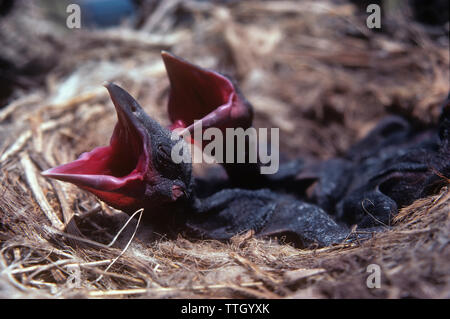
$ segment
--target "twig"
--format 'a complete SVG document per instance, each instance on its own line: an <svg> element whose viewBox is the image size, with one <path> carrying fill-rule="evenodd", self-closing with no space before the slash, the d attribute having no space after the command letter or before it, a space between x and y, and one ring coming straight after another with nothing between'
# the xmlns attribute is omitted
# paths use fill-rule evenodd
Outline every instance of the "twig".
<svg viewBox="0 0 450 319"><path fill-rule="evenodd" d="M21 134L11 146L4 152L0 158L0 166L4 162L10 157L14 155L21 150L32 136L32 130L27 130ZM39 128L43 132L53 129L61 125L67 124L73 122L73 116L74 115L70 114L56 121L50 121L42 123Z"/></svg>
<svg viewBox="0 0 450 319"><path fill-rule="evenodd" d="M101 290L91 291L87 294L91 297L102 297L118 295L142 294L149 293L170 292L177 291L202 290L215 289L232 289L238 287L256 287L263 286L263 282L249 282L238 285L221 284L207 285L198 285L190 287L172 287L150 288L129 289L121 290L112 290L103 291Z"/></svg>
<svg viewBox="0 0 450 319"><path fill-rule="evenodd" d="M101 274L101 276L108 276L123 279L139 284L141 284L145 283L145 280L141 278L135 278L127 275L111 272L105 271L100 269L87 267L88 268L93 272L99 274Z"/></svg>
<svg viewBox="0 0 450 319"><path fill-rule="evenodd" d="M31 138L32 134L31 130L27 130L19 136L13 144L4 152L0 158L0 164L4 162L10 157L20 151L30 138Z"/></svg>
<svg viewBox="0 0 450 319"><path fill-rule="evenodd" d="M273 285L279 285L281 281L281 280L276 279L273 275L267 272L262 270L255 264L245 258L234 252L230 252L229 254L235 261L243 266L253 273L258 279L266 281L268 280Z"/></svg>
<svg viewBox="0 0 450 319"><path fill-rule="evenodd" d="M105 264L109 263L113 260L111 259L102 260L98 261L81 263L82 262L76 262L75 263L73 259L67 259L63 260L60 260L56 262L50 264L42 265L36 265L23 268L15 269L10 271L11 274L18 274L25 273L33 271L40 270L40 271L63 265L67 267L73 266L88 267L96 266Z"/></svg>
<svg viewBox="0 0 450 319"><path fill-rule="evenodd" d="M57 215L53 210L51 206L48 202L42 190L42 189L38 183L33 163L31 161L27 153L24 153L22 156L20 161L25 173L25 175L27 182L30 187L33 194L40 207L46 216L50 221L53 227L59 230L64 230L64 224L60 220Z"/></svg>
<svg viewBox="0 0 450 319"><path fill-rule="evenodd" d="M136 214L140 214L134 231L130 239L127 244L118 256L108 265L104 271L107 272L113 265L125 252L128 248L134 238L135 235L139 226L139 225L144 209L142 208L137 211L131 216L130 217L124 225L119 231L117 235L114 238L110 245L112 245L117 239L120 234L134 217ZM101 275L94 281L97 282L103 278L103 275Z"/></svg>
<svg viewBox="0 0 450 319"><path fill-rule="evenodd" d="M61 102L53 103L43 106L39 108L40 112L50 110L66 110L76 106L80 104L85 103L97 97L107 96L107 91L102 88L97 88L99 89L94 89L87 92L82 93L76 96L70 98Z"/></svg>
<svg viewBox="0 0 450 319"><path fill-rule="evenodd" d="M63 220L66 232L79 237L84 237L75 222L73 218L75 214L68 204L66 197L67 197L59 181L49 180L50 183L54 189L60 205L63 216ZM38 154L31 154L32 160L36 163L40 170L44 170L49 168L47 161L43 157Z"/></svg>
<svg viewBox="0 0 450 319"><path fill-rule="evenodd" d="M104 31L94 31L82 36L96 41L109 42L107 43L115 42L124 43L131 47L135 46L144 48L151 47L167 48L171 47L187 36L189 33L183 30L177 31L167 34L150 34L146 32L136 31L124 29L117 30L116 28Z"/></svg>
<svg viewBox="0 0 450 319"><path fill-rule="evenodd" d="M168 0L164 1L161 1L157 8L155 9L153 13L150 17L146 22L142 29L149 33L151 33L157 25L161 24L161 22L164 17L169 15L176 7L180 2L180 0Z"/></svg>
<svg viewBox="0 0 450 319"><path fill-rule="evenodd" d="M38 102L41 98L39 94L32 94L30 95L25 97L14 101L12 102L3 109L0 113L0 123L4 120L18 108L32 103Z"/></svg>

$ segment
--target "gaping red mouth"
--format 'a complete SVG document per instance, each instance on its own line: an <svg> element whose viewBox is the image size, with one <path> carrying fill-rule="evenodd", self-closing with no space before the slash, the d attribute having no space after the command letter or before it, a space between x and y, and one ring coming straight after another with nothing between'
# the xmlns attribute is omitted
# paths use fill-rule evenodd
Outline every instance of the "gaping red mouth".
<svg viewBox="0 0 450 319"><path fill-rule="evenodd" d="M246 116L249 114L240 114L248 111L242 104L231 81L224 76L216 72L200 68L171 54L166 52L161 52L171 84L171 90L168 108L169 116L172 123L170 129L183 128L187 128L192 132L194 127L193 126L195 120L201 120L203 129L210 127L226 128L235 126L242 115Z"/></svg>
<svg viewBox="0 0 450 319"><path fill-rule="evenodd" d="M42 172L42 175L64 181L73 183L82 188L87 189L95 193L95 190L106 192L116 191L133 183L133 181L142 181L148 169L149 159L147 135L143 132L144 128L133 115L129 105L124 102L123 97L118 96L121 89L111 84L107 84L107 88L115 105L118 117L118 122L115 127L110 142L109 146L96 148L90 152L84 153L75 161Z"/></svg>

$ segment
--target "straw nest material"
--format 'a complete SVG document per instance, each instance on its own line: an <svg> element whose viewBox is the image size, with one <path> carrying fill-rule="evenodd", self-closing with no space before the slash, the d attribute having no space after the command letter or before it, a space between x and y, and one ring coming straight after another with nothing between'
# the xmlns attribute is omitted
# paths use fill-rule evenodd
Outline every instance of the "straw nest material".
<svg viewBox="0 0 450 319"><path fill-rule="evenodd" d="M254 239L251 232L237 236L231 242L201 241L180 237L175 240L166 239L163 234L157 242L142 242L133 232L141 226L134 222L114 241L121 227L111 222L119 213L75 186L41 177L39 171L74 159L83 152L107 143L117 117L102 82L112 80L127 89L154 119L168 125L166 110L168 83L159 53L164 48L197 64L230 74L236 78L243 92L255 107L256 127L280 127L280 148L288 157L311 156L326 158L341 154L388 113L402 114L418 125L434 124L439 114L439 105L449 90L448 39L405 17L385 18L382 32L373 32L365 27L365 17L352 4L323 1L245 1L226 6L204 2L162 1L136 28L124 27L102 31L70 31L39 18L43 12L29 4L21 4L24 8L2 20L0 41L5 55L19 65L36 57L52 66L32 88L14 91L13 100L0 110L0 297L149 297L154 298L215 297L296 298L307 297L450 297L450 220L450 188L446 186L433 196L421 199L400 211L390 228L366 241L317 249L297 249L281 240ZM381 289L369 289L366 284L370 263L381 266Z"/></svg>

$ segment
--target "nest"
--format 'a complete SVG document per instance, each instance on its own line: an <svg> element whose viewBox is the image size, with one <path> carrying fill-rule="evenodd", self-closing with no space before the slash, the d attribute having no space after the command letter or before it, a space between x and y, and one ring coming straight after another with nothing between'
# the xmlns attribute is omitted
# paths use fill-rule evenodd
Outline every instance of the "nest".
<svg viewBox="0 0 450 319"><path fill-rule="evenodd" d="M39 17L46 10L21 2L26 18L13 13L2 21L1 40L5 55L19 65L33 58L54 62L48 72L27 89L17 88L12 99L0 112L0 297L106 297L191 298L250 297L254 298L405 297L450 298L449 278L450 189L446 186L430 197L421 199L400 211L390 228L369 240L317 249L297 249L282 239L254 239L251 232L236 236L230 242L202 241L179 237L174 240L163 237L154 242L143 242L133 235L140 225L132 222L123 233L109 222L120 213L75 186L42 178L39 171L73 160L83 152L107 143L116 120L114 109L102 85L103 81L114 81L128 90L152 117L168 125L166 108L169 85L159 51L168 50L202 66L219 70L236 78L243 92L255 107L255 127L280 127L280 148L287 158L312 156L324 159L341 154L388 113L401 114L418 125L426 126L436 122L440 104L449 91L448 39L403 16L387 17L382 33L370 31L365 25L365 19L352 4L323 1L239 2L227 6L205 2L162 1L136 28L124 27L102 31L69 31ZM369 264L378 264L382 271L381 289L369 289L366 284Z"/></svg>

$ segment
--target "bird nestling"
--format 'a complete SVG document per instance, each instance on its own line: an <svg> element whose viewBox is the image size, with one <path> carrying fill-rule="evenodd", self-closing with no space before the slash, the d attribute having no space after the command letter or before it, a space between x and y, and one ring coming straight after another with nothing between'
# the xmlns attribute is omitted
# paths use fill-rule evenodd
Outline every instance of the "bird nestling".
<svg viewBox="0 0 450 319"><path fill-rule="evenodd" d="M171 132L149 117L135 99L123 89L109 82L106 87L114 104L117 114L118 121L113 131L109 146L99 147L87 153L83 153L76 161L43 171L41 175L72 183L94 194L99 198L114 207L128 213L144 207L147 215L165 208L172 209L173 204L189 200L192 186L191 164L182 162L176 165L170 157L172 147L179 141L171 139Z"/></svg>
<svg viewBox="0 0 450 319"><path fill-rule="evenodd" d="M252 229L257 236L285 236L301 247L313 244L324 246L350 239L350 225L357 224L363 227L385 226L399 208L430 192L430 187L437 183L437 176L430 166L447 174L449 170L449 120L448 104L444 109L439 128L417 131L402 119L395 118L384 121L340 158L309 164L300 160L287 163L277 176L261 177L257 165L243 164L223 164L229 176L228 188L207 186L212 189L207 196L198 193L190 162L175 163L171 156L172 147L184 140L170 131L180 128L189 132L194 131L196 120L201 120L203 129L214 127L224 130L228 128L248 128L252 126L253 110L233 81L214 71L203 69L166 52L161 52L171 84L168 107L171 124L169 128L164 128L144 112L136 100L123 89L110 82L106 86L116 110L118 119L108 146L96 148L90 152L82 154L77 160L45 171L44 176L72 183L92 193L110 205L129 214L143 207L145 219L160 232L175 234L182 230L194 236L225 240L241 232ZM316 181L312 196L307 194L306 189Z"/></svg>

